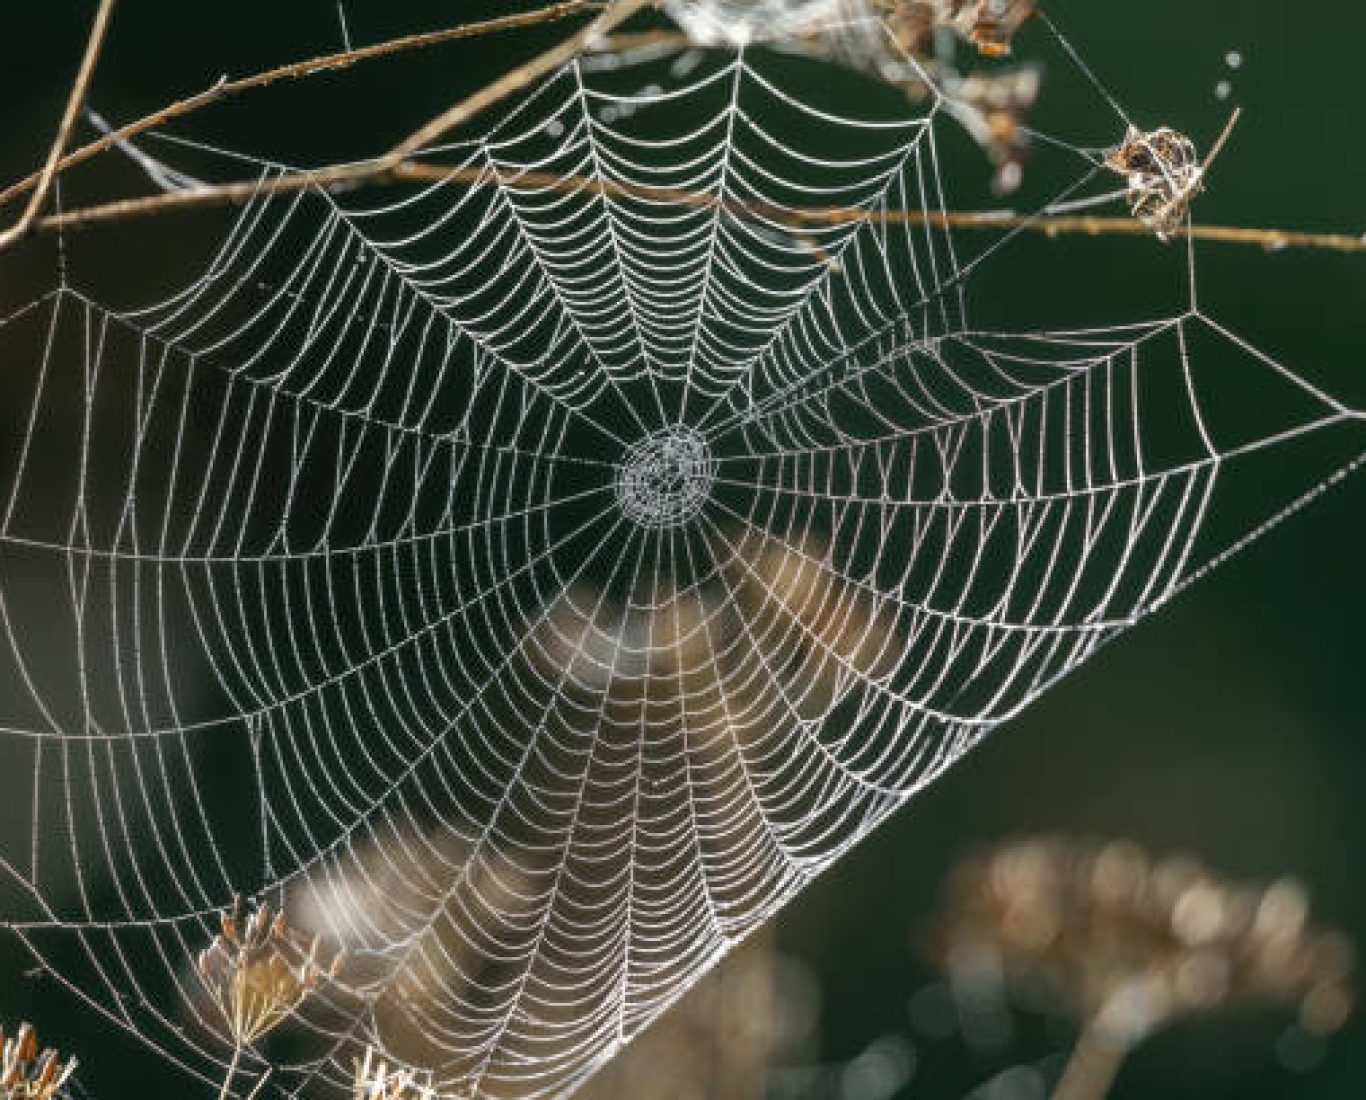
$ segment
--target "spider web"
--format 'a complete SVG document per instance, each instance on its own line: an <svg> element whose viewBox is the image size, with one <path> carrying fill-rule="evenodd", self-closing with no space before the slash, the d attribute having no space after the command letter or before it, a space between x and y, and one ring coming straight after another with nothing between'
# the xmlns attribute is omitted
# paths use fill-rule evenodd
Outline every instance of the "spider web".
<svg viewBox="0 0 1366 1100"><path fill-rule="evenodd" d="M997 254L932 223L950 204L943 163L952 103L870 100L866 118L833 113L800 64L763 54L570 65L480 137L431 151L467 177L373 197L258 194L197 278L166 300L133 312L110 309L67 282L2 323L0 341L28 396L0 412L0 731L16 773L32 777L25 842L3 850L6 929L92 1007L201 1080L219 1082L232 1046L192 967L235 895L272 900L350 952L342 981L313 998L269 1056L280 1092L323 1081L345 1089L364 1043L430 1073L444 1096L565 1094L649 1023L724 953L965 752L1105 644L1360 463L1362 416L1207 317L1180 255L1181 307L1156 319L1071 331L1003 331L975 324L977 275ZM1051 139L1045 150L1072 166L1064 199L1091 188L1101 155ZM789 213L814 206L847 208L856 218L794 229ZM1252 502L1230 488L1240 471L1267 486ZM263 185L287 169L255 160Z"/></svg>

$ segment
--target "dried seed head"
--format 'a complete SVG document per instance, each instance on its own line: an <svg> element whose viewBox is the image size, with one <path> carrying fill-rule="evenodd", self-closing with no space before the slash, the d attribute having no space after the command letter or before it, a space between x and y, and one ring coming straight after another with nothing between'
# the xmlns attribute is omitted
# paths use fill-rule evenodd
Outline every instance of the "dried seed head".
<svg viewBox="0 0 1366 1100"><path fill-rule="evenodd" d="M236 1046L250 1045L295 1013L323 980L337 977L345 955L338 951L327 965L320 961L320 940L316 936L308 943L290 927L283 913L275 914L267 903L256 907L242 926L239 900L231 911L222 915L222 931L198 957L198 968L207 989L223 1014Z"/></svg>
<svg viewBox="0 0 1366 1100"><path fill-rule="evenodd" d="M78 1062L74 1057L62 1062L56 1050L46 1049L40 1055L36 1033L30 1024L24 1022L12 1037L7 1038L0 1028L0 1047L4 1048L0 1067L0 1096L7 1100L52 1100L59 1094L74 1072Z"/></svg>
<svg viewBox="0 0 1366 1100"><path fill-rule="evenodd" d="M1146 225L1164 242L1181 232L1186 223L1192 201L1202 191L1205 169L1192 139L1166 126L1147 133L1130 126L1123 143L1104 161L1107 167L1126 179L1126 198L1133 216Z"/></svg>
<svg viewBox="0 0 1366 1100"><path fill-rule="evenodd" d="M1010 844L960 866L953 879L937 945L951 971L964 960L987 961L1006 981L1043 987L1122 1043L1135 1043L1157 1028L1195 1012L1241 1004L1277 1004L1296 1008L1303 1027L1322 1034L1340 1029L1352 1011L1353 951L1343 936L1310 926L1303 889L1288 880L1263 888L1220 881L1191 859L1152 860L1131 844L1088 845L1058 838Z"/></svg>

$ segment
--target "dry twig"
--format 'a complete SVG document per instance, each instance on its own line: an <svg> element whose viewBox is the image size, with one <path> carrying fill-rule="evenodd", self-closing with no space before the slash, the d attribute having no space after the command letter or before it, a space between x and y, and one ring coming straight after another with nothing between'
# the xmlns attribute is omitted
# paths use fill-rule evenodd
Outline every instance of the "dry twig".
<svg viewBox="0 0 1366 1100"><path fill-rule="evenodd" d="M763 219L794 230L828 227L866 221L872 224L987 231L1022 230L1053 237L1069 235L1152 237L1150 226L1128 217L1028 214L1005 211L870 210L837 206L788 208L717 198L714 194L535 171L511 173L488 169L402 161L384 174L384 182L447 182L472 187L491 186L532 191L600 194L614 200L633 199L706 209L720 208L733 216ZM308 173L292 173L265 181L255 180L209 188L111 202L40 219L34 228L44 230L69 229L180 210L211 207L248 200L259 195L289 193L313 187L327 188L375 183L372 161ZM1197 241L1261 247L1270 251L1301 248L1353 253L1366 252L1366 236L1213 225L1191 225L1188 233Z"/></svg>
<svg viewBox="0 0 1366 1100"><path fill-rule="evenodd" d="M615 0L593 21L560 44L506 73L477 92L454 105L417 130L382 158L381 163L392 169L452 131L465 124L489 108L528 87L537 80L575 59L590 44L643 9L653 4L654 0Z"/></svg>
<svg viewBox="0 0 1366 1100"><path fill-rule="evenodd" d="M82 62L72 86L56 137L43 168L36 178L28 205L16 223L7 230L0 233L0 253L29 231L47 198L58 171L58 167L70 138L84 101L107 34L115 0L101 0L87 43Z"/></svg>

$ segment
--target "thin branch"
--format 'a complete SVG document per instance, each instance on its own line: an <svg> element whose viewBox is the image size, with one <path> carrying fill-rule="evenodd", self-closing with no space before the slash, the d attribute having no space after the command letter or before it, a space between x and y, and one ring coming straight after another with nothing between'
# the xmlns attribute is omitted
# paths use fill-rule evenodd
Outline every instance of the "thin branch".
<svg viewBox="0 0 1366 1100"><path fill-rule="evenodd" d="M1153 230L1131 217L1088 217L1082 216L1034 217L985 211L931 213L928 217L917 220L913 211L907 219L908 224L928 224L932 226L974 229L1017 228L1053 237L1069 235L1154 237ZM1342 253L1366 253L1366 237L1339 233L1320 233L1291 230L1191 224L1188 235L1196 241L1260 247L1268 251L1295 249L1334 251Z"/></svg>
<svg viewBox="0 0 1366 1100"><path fill-rule="evenodd" d="M1211 167L1221 154L1229 141L1242 115L1242 109L1240 105L1234 109L1219 136L1205 158L1201 166L1201 177L1207 175Z"/></svg>
<svg viewBox="0 0 1366 1100"><path fill-rule="evenodd" d="M29 203L16 223L0 235L0 252L28 232L39 214L57 175L59 163L70 139L90 85L97 62L105 41L116 0L101 0L90 33L82 61L68 98L67 104L46 162L34 185Z"/></svg>
<svg viewBox="0 0 1366 1100"><path fill-rule="evenodd" d="M603 8L603 0L566 0L534 10L510 14L484 21L396 38L375 44L298 61L235 80L223 78L209 88L175 102L151 114L127 124L59 158L54 171L60 173L85 162L133 138L232 97L279 82L304 79L322 72L342 70L363 62L471 38L563 20ZM42 173L35 173L0 191L0 208L40 185Z"/></svg>
<svg viewBox="0 0 1366 1100"><path fill-rule="evenodd" d="M437 165L406 160L387 168L379 159L310 172L294 173L263 181L247 181L194 190L117 201L51 216L38 222L36 228L47 230L72 228L177 210L244 202L260 194L287 193L314 187L329 189L396 182L449 183L472 187L497 187L530 191L597 194L616 201L629 199L710 210L718 208L736 217L767 221L795 232L867 221L872 224L991 231L1018 229L1053 237L1067 235L1152 237L1152 230L1135 218L1017 214L1009 211L868 210L844 207L784 207L754 202L722 200L708 193L537 171L510 173L492 169ZM1366 237L1285 230L1204 225L1192 225L1190 235L1198 241L1262 247L1268 250L1299 248L1354 253L1366 252Z"/></svg>

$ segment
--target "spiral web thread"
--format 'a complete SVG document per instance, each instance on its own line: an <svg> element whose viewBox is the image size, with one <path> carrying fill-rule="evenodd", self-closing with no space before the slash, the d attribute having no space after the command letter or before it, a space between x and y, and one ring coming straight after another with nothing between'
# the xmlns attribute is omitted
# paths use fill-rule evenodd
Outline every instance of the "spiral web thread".
<svg viewBox="0 0 1366 1100"><path fill-rule="evenodd" d="M201 277L150 309L115 313L66 283L0 326L9 368L28 371L26 401L5 410L0 487L0 730L11 767L32 769L26 836L4 841L6 929L94 1008L203 1081L220 1081L231 1047L189 964L237 893L271 899L351 952L344 979L306 1004L268 1090L345 1083L363 1043L431 1073L444 1094L518 1097L569 1092L739 940L997 725L1274 520L1263 493L1246 516L1224 494L1236 471L1301 451L1317 472L1282 493L1292 511L1357 465L1363 417L1210 320L1194 301L1159 319L1069 332L996 332L969 320L979 264L949 232L879 219L879 212L945 210L943 100L877 118L837 117L760 55L714 54L703 60L565 69L479 140L444 147L444 158L489 174L486 187L442 183L368 200L262 195L247 205ZM711 195L714 205L516 181L520 173ZM852 208L864 218L795 232L773 212L816 204ZM1073 195L1095 177L1097 156L1054 140L1047 150L1075 163Z"/></svg>

